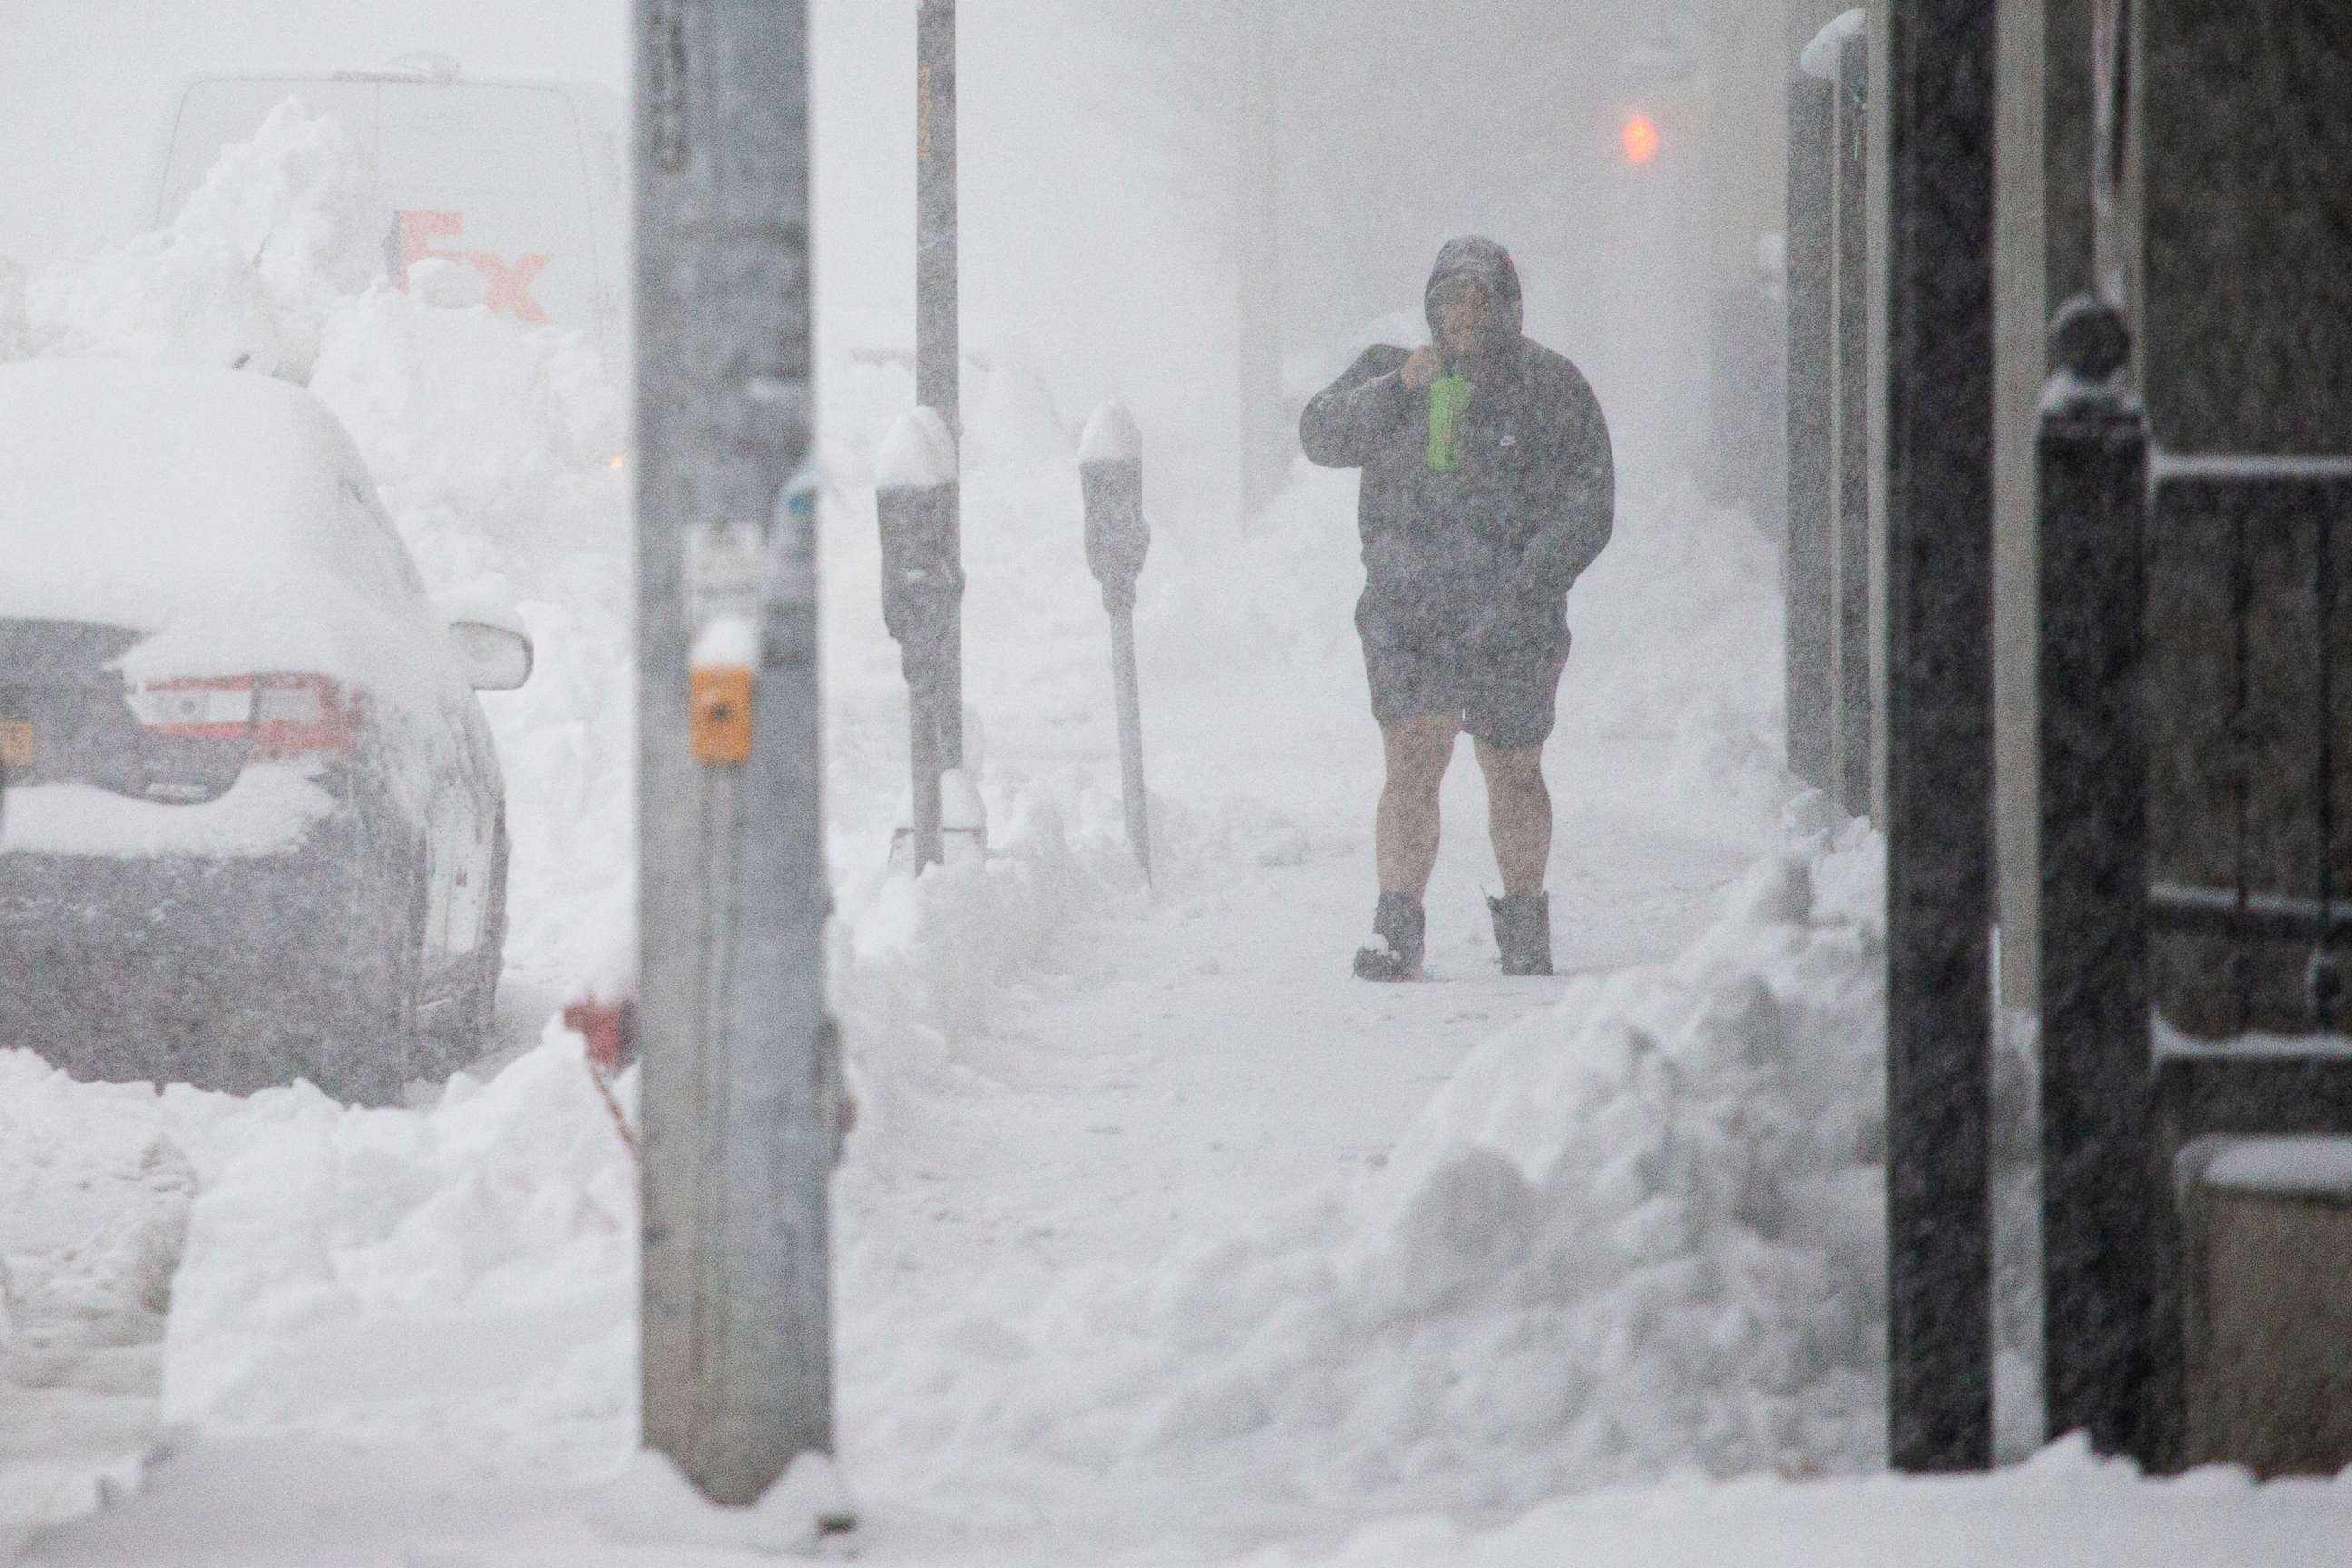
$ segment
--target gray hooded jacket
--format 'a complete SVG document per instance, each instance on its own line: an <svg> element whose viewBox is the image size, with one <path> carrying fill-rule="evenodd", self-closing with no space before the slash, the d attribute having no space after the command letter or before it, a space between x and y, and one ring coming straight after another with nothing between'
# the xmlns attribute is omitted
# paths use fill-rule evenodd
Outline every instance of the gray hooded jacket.
<svg viewBox="0 0 2352 1568"><path fill-rule="evenodd" d="M1457 433L1458 468L1438 472L1431 460L1431 392L1407 390L1400 374L1410 354L1400 347L1376 345L1306 407L1300 426L1303 449L1318 466L1362 468L1359 522L1368 584L1358 618L1366 634L1412 640L1468 639L1496 654L1565 652L1564 596L1612 536L1614 493L1613 460L1605 418L1586 380L1568 359L1524 337L1520 281L1507 251L1491 240L1472 237L1451 241L1440 254L1424 297L1435 334L1435 298L1442 285L1460 276L1478 279L1503 317L1503 342L1487 363L1447 367L1470 381L1470 401Z"/></svg>

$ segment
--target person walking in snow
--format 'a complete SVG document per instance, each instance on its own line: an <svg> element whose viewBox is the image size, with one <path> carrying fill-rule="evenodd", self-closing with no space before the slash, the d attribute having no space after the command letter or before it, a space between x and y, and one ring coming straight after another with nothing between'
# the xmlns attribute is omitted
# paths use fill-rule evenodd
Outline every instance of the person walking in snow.
<svg viewBox="0 0 2352 1568"><path fill-rule="evenodd" d="M1611 540L1614 508L1613 458L1604 415L1584 377L1569 360L1523 335L1520 279L1509 254L1493 240L1468 236L1443 247L1423 297L1433 343L1414 351L1375 345L1306 407L1300 426L1304 453L1320 467L1361 468L1360 526L1367 584L1356 610L1375 717L1382 728L1386 775L1375 822L1380 891L1372 941L1355 955L1355 973L1368 980L1403 981L1421 975L1425 921L1423 901L1439 847L1440 786L1460 731L1470 732L1487 788L1492 838L1504 893L1488 900L1506 974L1551 973L1547 875L1553 811L1540 764L1570 647L1565 595Z"/></svg>

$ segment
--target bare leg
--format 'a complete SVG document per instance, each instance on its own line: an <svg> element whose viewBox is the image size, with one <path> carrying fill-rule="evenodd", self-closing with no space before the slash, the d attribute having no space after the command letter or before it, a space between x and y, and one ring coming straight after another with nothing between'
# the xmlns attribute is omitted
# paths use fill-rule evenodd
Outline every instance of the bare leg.
<svg viewBox="0 0 2352 1568"><path fill-rule="evenodd" d="M1381 891L1421 899L1430 880L1440 842L1440 790L1458 731L1458 721L1448 714L1411 719L1383 729L1385 779L1376 817L1376 854Z"/></svg>
<svg viewBox="0 0 2352 1568"><path fill-rule="evenodd" d="M1475 751L1487 787L1491 837L1506 895L1535 894L1543 890L1553 834L1552 801L1541 770L1541 747L1505 751L1478 742Z"/></svg>

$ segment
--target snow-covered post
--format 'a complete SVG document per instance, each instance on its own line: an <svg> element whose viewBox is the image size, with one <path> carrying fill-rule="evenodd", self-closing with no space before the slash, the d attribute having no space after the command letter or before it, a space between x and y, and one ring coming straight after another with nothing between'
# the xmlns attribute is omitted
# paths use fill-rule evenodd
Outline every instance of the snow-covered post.
<svg viewBox="0 0 2352 1568"><path fill-rule="evenodd" d="M1889 320L1886 474L1888 1127L1890 1463L1906 1472L1980 1469L1992 1462L1992 1277L1990 1172L1992 819L1993 229L1996 8L1991 0L1911 0L1889 9Z"/></svg>
<svg viewBox="0 0 2352 1568"><path fill-rule="evenodd" d="M1819 788L1831 788L1833 692L1832 684L1834 612L1832 441L1834 407L1832 352L1834 99L1832 83L1802 72L1790 85L1787 214L1787 512L1785 655L1787 752L1790 768L1800 779Z"/></svg>
<svg viewBox="0 0 2352 1568"><path fill-rule="evenodd" d="M824 879L813 506L802 475L812 437L806 19L803 0L637 0L638 691L643 1202L640 1370L644 1438L719 1503L750 1507L799 1458L833 1446L828 1184L838 1144L835 1065L824 994ZM703 706L697 720L689 652L699 647Z"/></svg>
<svg viewBox="0 0 2352 1568"><path fill-rule="evenodd" d="M941 416L930 407L919 407L898 420L886 438L877 464L877 506L882 552L881 588L885 626L898 643L908 692L912 839L915 868L943 862L942 778L956 763L944 731L950 706L959 700L949 680L949 659L965 581L961 563L957 443Z"/></svg>
<svg viewBox="0 0 2352 1568"><path fill-rule="evenodd" d="M1145 783L1133 622L1137 582L1148 553L1150 530L1141 507L1141 439L1134 419L1123 404L1114 400L1100 406L1089 419L1081 442L1080 468L1086 510L1086 551L1090 570L1100 584L1110 624L1125 818L1130 844L1148 882L1151 875L1148 800Z"/></svg>
<svg viewBox="0 0 2352 1568"><path fill-rule="evenodd" d="M2147 446L2145 416L2120 384L2129 353L2129 332L2113 309L2084 295L2057 313L2038 439L2040 595L2039 692L2044 1391L2050 1433L2086 1432L2097 1450L2157 1462L2151 1441L2150 1317L2158 1265L2154 1225L2171 1200L2157 1141L2149 1032L2147 746L2141 712L2147 605Z"/></svg>

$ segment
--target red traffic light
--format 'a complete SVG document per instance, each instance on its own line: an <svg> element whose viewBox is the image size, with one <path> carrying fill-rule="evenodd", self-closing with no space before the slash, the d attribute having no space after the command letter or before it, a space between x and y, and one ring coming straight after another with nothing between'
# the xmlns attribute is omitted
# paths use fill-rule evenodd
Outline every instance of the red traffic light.
<svg viewBox="0 0 2352 1568"><path fill-rule="evenodd" d="M1661 137L1655 123L1646 115L1636 114L1628 119L1623 128L1622 140L1624 153L1628 161L1636 165L1647 164L1655 157L1661 147Z"/></svg>

